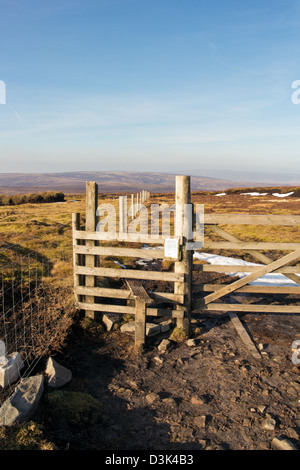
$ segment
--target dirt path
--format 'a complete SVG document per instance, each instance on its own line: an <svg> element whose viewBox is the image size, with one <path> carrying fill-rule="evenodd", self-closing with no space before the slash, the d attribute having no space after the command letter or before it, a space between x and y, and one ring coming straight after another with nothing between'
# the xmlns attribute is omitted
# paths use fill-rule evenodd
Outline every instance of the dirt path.
<svg viewBox="0 0 300 470"><path fill-rule="evenodd" d="M299 400L300 383L299 376L299 365L293 364L291 347L299 332L300 318L295 316L257 315L239 315L257 345L263 345L261 360L254 359L237 334L227 314L199 316L193 319L193 326L203 330L195 339L195 346L173 342L171 348L162 354L156 347L167 334L149 339L145 354L136 357L133 350L134 339L132 335L115 331L90 337L85 336L80 328L75 328L63 353L55 358L72 370L73 380L62 390L88 393L101 402L103 411L100 419L92 422L70 424L62 418L54 421L47 418L47 406L42 410L40 418L50 439L61 449L146 450L269 450L274 449L273 438L283 435L298 446L300 423Z"/></svg>

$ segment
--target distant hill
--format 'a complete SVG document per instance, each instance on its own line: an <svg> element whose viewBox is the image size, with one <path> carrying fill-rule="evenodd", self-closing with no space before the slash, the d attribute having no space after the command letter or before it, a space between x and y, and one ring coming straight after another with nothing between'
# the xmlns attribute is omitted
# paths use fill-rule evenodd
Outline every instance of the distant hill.
<svg viewBox="0 0 300 470"><path fill-rule="evenodd" d="M175 192L175 174L162 173L156 172L137 172L81 171L75 172L51 173L0 173L0 194L23 194L32 192L47 191L61 191L68 194L84 193L86 181L96 181L99 186L99 192L123 192L132 193L144 189L154 193ZM253 186L253 182L249 182L233 181L204 176L191 176L191 187L192 191L218 191L238 187L244 187ZM255 186L263 186L263 183L256 182Z"/></svg>

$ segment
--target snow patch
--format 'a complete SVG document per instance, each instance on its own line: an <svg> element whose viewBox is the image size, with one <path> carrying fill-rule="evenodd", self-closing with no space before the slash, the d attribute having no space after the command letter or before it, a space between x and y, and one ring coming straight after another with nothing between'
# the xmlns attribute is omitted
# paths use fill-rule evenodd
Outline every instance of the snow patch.
<svg viewBox="0 0 300 470"><path fill-rule="evenodd" d="M207 253L203 253L195 252L193 257L196 259L205 261L213 265L229 265L252 266L264 266L264 265L257 263L248 262L243 260L234 258L221 256ZM282 285L287 286L297 286L298 284L292 281L287 278L282 274L278 273L271 273L265 275L258 279L249 283L249 285L266 286L278 286ZM233 273L226 273L230 276L237 276L242 278L251 273L243 272L235 272Z"/></svg>
<svg viewBox="0 0 300 470"><path fill-rule="evenodd" d="M264 196L268 194L268 193L251 192L250 192L248 193L241 193L241 195L245 195L258 196Z"/></svg>
<svg viewBox="0 0 300 470"><path fill-rule="evenodd" d="M294 191L291 192L283 194L285 193L281 194L282 193L272 193L273 196L278 197L287 197L295 193L294 192Z"/></svg>

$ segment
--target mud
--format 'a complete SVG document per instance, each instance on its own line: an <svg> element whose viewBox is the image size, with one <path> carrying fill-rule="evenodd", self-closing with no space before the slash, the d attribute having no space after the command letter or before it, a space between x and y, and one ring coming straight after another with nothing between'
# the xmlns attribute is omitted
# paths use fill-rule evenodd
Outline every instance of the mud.
<svg viewBox="0 0 300 470"><path fill-rule="evenodd" d="M47 417L47 408L41 405L39 418L43 425L48 438L60 449L83 450L274 450L273 437L284 436L298 447L300 430L299 393L300 389L299 366L292 361L292 344L299 336L300 319L296 316L243 314L238 315L261 355L261 360L254 359L236 331L228 315L215 313L195 316L192 320L194 345L189 347L187 342L172 341L171 347L165 352L160 352L157 345L171 333L147 339L147 344L143 355L137 355L134 350L134 335L117 331L96 334L92 337L84 334L79 326L75 326L64 351L55 358L72 370L73 378L62 390L86 392L99 400L103 410L99 419L90 423L69 423L62 418L53 422ZM269 421L272 429L264 429Z"/></svg>

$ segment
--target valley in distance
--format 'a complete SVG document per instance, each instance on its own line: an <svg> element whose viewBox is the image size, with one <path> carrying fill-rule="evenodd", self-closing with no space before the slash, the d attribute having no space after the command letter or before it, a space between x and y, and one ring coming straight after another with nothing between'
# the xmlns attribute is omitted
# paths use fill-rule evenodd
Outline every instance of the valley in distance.
<svg viewBox="0 0 300 470"><path fill-rule="evenodd" d="M188 173L137 172L130 172L122 171L118 172L110 171L73 171L71 172L43 173L0 173L0 194L7 195L32 193L50 191L61 191L67 194L78 194L85 193L86 187L86 181L95 181L99 186L99 191L109 193L132 193L140 191L144 189L153 193L166 193L175 191L175 178L176 174L190 174L191 178L191 191L222 191L232 188L247 188L273 186L277 187L282 186L290 186L287 184L276 182L268 184L266 182L246 181L215 178L207 176L198 176Z"/></svg>

